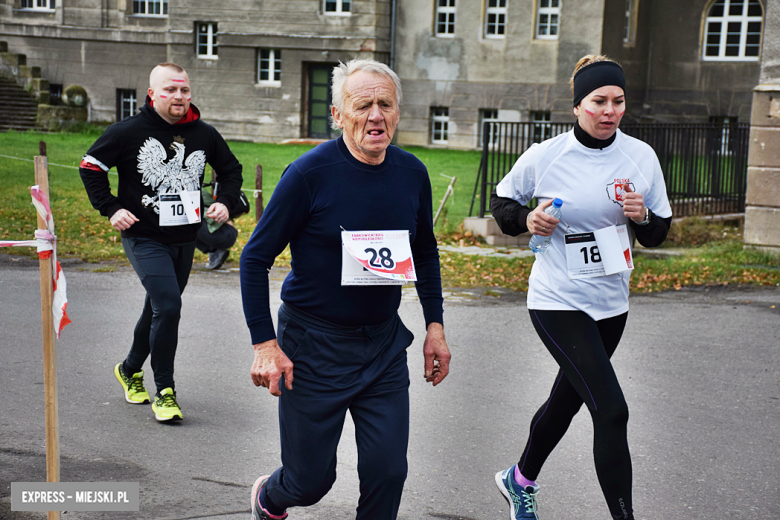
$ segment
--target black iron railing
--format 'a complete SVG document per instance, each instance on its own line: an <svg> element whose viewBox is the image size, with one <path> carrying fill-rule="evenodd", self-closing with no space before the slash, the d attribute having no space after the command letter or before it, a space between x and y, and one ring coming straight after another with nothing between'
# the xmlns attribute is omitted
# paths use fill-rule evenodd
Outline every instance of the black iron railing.
<svg viewBox="0 0 780 520"><path fill-rule="evenodd" d="M726 125L713 123L709 124L621 124L621 131L648 143L656 152L664 174L668 194L674 216L711 215L744 212L750 124L738 123ZM509 171L520 155L532 145L570 130L573 124L565 123L517 123L485 122L483 129L483 151L469 215L474 215L475 203L480 218L489 212L489 197L494 188Z"/></svg>

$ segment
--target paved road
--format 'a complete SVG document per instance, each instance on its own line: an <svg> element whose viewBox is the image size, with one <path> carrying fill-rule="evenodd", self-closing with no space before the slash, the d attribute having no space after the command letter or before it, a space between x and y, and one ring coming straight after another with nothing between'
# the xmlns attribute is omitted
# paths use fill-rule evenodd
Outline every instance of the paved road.
<svg viewBox="0 0 780 520"><path fill-rule="evenodd" d="M279 465L276 399L251 384L248 373L252 355L242 313L236 272L195 271L185 294L177 368L177 389L186 420L174 426L156 423L148 406L126 405L111 370L125 355L144 294L129 267L111 273L93 272L95 265L66 264L72 321L58 343L62 480L80 482L139 481L142 499L139 513L65 513L63 519L248 519L249 487L257 476ZM629 323L615 362L631 411L629 433L634 462L635 506L639 519L725 519L776 520L780 517L780 288L741 290L714 288L632 297ZM423 319L411 290L400 307L401 316L417 337L410 349L412 425L409 475L399 518L406 520L507 519L506 506L493 484L493 473L514 463L522 450L530 417L547 395L556 367L533 331L522 296L488 297L454 291L448 295L445 314L447 335L454 354L451 376L437 389L425 385L422 374ZM9 513L10 482L45 481L43 382L37 270L27 262L0 254L0 518L43 518ZM582 411L541 475L540 513L543 520L604 520L609 517L592 468L590 418ZM331 493L317 506L292 511L290 519L354 518L357 490L354 431L348 419L338 456L338 479ZM282 271L274 280L275 307Z"/></svg>

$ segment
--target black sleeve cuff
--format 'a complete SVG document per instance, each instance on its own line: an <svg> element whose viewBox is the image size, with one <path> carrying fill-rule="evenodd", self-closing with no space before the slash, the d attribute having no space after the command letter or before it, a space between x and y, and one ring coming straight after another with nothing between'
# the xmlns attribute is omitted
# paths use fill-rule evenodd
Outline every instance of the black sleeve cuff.
<svg viewBox="0 0 780 520"><path fill-rule="evenodd" d="M528 214L533 210L511 198L499 197L494 190L490 198L490 210L499 227L504 234L512 236L517 236L528 231L526 220Z"/></svg>
<svg viewBox="0 0 780 520"><path fill-rule="evenodd" d="M650 219L649 223L645 225L640 225L630 219L630 225L633 230L638 241L643 247L656 247L662 244L666 239L672 221L672 217L665 218L661 218L656 215L648 208Z"/></svg>

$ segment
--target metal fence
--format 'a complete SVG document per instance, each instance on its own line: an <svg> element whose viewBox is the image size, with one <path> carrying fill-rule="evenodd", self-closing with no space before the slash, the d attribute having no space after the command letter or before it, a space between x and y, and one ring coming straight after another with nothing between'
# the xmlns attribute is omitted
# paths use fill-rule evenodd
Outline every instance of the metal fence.
<svg viewBox="0 0 780 520"><path fill-rule="evenodd" d="M633 124L621 125L620 130L647 143L656 151L663 171L668 195L674 216L712 215L744 212L750 123L711 124ZM483 151L469 215L474 215L475 203L480 218L489 212L489 195L509 171L520 155L532 145L570 130L574 123L520 123L486 122L483 127Z"/></svg>

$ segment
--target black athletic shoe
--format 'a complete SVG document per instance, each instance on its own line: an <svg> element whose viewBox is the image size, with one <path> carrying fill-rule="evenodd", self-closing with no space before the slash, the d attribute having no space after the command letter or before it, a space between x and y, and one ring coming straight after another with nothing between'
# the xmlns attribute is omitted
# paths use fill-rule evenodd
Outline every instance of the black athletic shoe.
<svg viewBox="0 0 780 520"><path fill-rule="evenodd" d="M215 270L220 268L228 258L230 253L230 249L221 249L209 254L209 261L206 268L210 270Z"/></svg>

